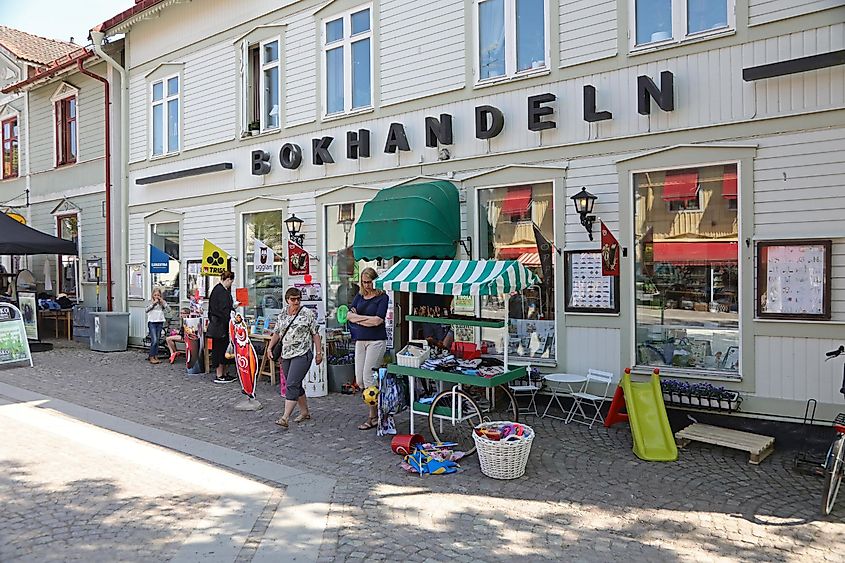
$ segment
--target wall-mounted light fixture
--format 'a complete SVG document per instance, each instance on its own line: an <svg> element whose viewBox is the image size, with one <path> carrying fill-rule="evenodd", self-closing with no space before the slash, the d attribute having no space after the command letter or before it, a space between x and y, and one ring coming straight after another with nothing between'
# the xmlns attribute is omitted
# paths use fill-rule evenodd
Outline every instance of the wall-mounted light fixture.
<svg viewBox="0 0 845 563"><path fill-rule="evenodd" d="M593 241L592 226L596 218L592 213L597 196L586 191L586 188L582 187L582 190L575 195L571 197L574 203L577 212L580 216L580 221L587 231L589 236L589 240Z"/></svg>
<svg viewBox="0 0 845 563"><path fill-rule="evenodd" d="M300 233L303 223L304 222L293 213L289 218L284 221L285 226L289 235L289 239L300 246L303 246L304 236Z"/></svg>
<svg viewBox="0 0 845 563"><path fill-rule="evenodd" d="M345 204L340 204L338 208L337 223L342 225L345 236L344 248L348 247L348 236L355 221L355 203L347 203Z"/></svg>

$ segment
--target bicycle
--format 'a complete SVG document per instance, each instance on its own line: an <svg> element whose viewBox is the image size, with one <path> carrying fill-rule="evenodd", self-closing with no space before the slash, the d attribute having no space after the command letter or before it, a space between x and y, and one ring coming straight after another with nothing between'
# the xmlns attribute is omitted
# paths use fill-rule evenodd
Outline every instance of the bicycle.
<svg viewBox="0 0 845 563"><path fill-rule="evenodd" d="M475 427L486 420L491 421L507 420L518 423L519 411L515 396L506 385L501 385L484 388L484 396L480 396L475 387L464 388L459 384L437 394L429 407L429 428L434 442L452 442L457 444L455 448L469 455L475 452L476 447L472 436Z"/></svg>
<svg viewBox="0 0 845 563"><path fill-rule="evenodd" d="M845 471L845 413L839 413L834 421L833 426L837 434L837 438L832 443L825 458L824 467L825 480L823 489L822 510L823 514L829 515L833 508L842 483L843 475ZM826 353L826 361L836 358L845 353L845 346L841 346L837 349ZM843 381L839 392L845 395L845 364L843 370Z"/></svg>

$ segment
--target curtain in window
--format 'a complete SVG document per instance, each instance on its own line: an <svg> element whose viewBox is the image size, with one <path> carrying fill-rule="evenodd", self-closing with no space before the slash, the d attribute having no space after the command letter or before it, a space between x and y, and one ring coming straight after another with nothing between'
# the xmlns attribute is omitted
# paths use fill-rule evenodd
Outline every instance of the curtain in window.
<svg viewBox="0 0 845 563"><path fill-rule="evenodd" d="M478 12L479 16L479 57L480 79L505 75L505 36L504 13L504 0L488 0L479 4Z"/></svg>

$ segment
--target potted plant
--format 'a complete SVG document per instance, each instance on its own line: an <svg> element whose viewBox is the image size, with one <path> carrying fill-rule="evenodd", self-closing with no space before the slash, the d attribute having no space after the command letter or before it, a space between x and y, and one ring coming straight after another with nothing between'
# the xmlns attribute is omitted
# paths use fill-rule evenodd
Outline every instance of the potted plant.
<svg viewBox="0 0 845 563"><path fill-rule="evenodd" d="M327 377L328 388L330 392L341 392L344 384L353 383L355 380L354 357L354 347L351 346L347 335L342 335L339 337L327 342L328 353L327 354Z"/></svg>
<svg viewBox="0 0 845 563"><path fill-rule="evenodd" d="M247 126L247 130L244 132L244 136L250 136L255 134L259 132L260 128L260 124L258 120L250 122Z"/></svg>

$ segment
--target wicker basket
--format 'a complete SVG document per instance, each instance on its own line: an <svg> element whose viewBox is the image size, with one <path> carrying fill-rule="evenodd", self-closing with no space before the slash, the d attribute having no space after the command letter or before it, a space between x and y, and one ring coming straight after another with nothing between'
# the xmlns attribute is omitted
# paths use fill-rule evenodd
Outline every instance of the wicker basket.
<svg viewBox="0 0 845 563"><path fill-rule="evenodd" d="M410 343L401 350L396 356L397 364L401 366L418 368L426 361L430 358L430 351L427 342L423 341L412 341L412 342L421 344L423 346L415 346ZM410 351L410 355L406 354Z"/></svg>
<svg viewBox="0 0 845 563"><path fill-rule="evenodd" d="M473 432L472 436L476 445L482 473L487 476L496 479L515 479L524 475L532 444L535 434L532 428L523 424L524 432L522 439L511 441L494 441ZM502 421L486 422L475 427L478 429L512 423Z"/></svg>

